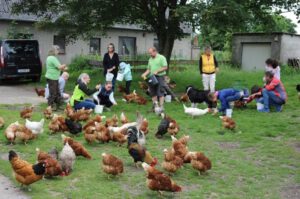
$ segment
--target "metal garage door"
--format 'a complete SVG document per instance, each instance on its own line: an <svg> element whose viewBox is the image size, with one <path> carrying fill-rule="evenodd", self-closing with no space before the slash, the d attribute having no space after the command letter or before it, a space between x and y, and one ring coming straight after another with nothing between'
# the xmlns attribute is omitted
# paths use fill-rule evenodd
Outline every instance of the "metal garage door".
<svg viewBox="0 0 300 199"><path fill-rule="evenodd" d="M243 44L242 57L242 68L249 71L252 70L264 70L265 64L265 60L271 57L271 44L269 43L260 44L254 43L256 44Z"/></svg>

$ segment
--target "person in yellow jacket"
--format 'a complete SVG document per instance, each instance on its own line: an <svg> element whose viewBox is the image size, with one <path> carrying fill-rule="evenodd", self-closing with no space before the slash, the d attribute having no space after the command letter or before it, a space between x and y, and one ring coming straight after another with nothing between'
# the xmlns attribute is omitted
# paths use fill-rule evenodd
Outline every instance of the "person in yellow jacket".
<svg viewBox="0 0 300 199"><path fill-rule="evenodd" d="M202 79L204 90L208 90L212 92L215 92L215 88L216 74L219 70L218 65L218 63L215 57L212 53L211 51L212 51L210 46L206 46L208 47L205 47L205 52L200 57L199 66L200 74L202 75Z"/></svg>

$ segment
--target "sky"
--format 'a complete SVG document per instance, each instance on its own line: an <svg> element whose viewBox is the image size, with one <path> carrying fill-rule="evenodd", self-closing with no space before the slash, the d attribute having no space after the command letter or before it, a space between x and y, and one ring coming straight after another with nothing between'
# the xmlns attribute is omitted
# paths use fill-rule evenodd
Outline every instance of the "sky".
<svg viewBox="0 0 300 199"><path fill-rule="evenodd" d="M300 33L300 22L299 24L297 18L295 14L291 12L285 12L287 13L283 13L282 15L290 19L296 24L297 24L297 26L296 30L299 35Z"/></svg>

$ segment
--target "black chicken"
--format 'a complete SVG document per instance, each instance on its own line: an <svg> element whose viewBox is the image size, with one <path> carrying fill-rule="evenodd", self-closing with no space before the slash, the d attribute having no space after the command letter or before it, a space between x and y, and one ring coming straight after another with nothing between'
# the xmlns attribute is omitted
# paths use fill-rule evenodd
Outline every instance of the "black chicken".
<svg viewBox="0 0 300 199"><path fill-rule="evenodd" d="M74 135L75 135L79 134L82 130L82 125L78 122L76 122L70 119L65 119L66 126L68 127L70 133Z"/></svg>
<svg viewBox="0 0 300 199"><path fill-rule="evenodd" d="M155 135L157 138L162 138L163 135L166 134L170 124L170 121L166 119L166 118L164 115L158 127L157 131Z"/></svg>

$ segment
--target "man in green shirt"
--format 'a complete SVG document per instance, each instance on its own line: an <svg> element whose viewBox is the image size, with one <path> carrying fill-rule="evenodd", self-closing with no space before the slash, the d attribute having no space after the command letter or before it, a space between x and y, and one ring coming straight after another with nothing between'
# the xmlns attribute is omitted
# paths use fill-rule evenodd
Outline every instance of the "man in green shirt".
<svg viewBox="0 0 300 199"><path fill-rule="evenodd" d="M159 104L162 111L163 111L164 99L164 95L165 91L164 87L166 83L165 84L164 76L166 75L166 71L168 68L168 66L166 58L158 53L155 47L152 47L148 50L150 57L147 70L142 74L142 78L146 80L147 76L155 75L158 81L158 85L154 86L149 86L150 92L154 106L154 107L158 106L158 98L159 100Z"/></svg>
<svg viewBox="0 0 300 199"><path fill-rule="evenodd" d="M48 105L52 107L54 109L52 110L57 110L62 102L62 96L60 95L59 84L59 80L61 71L63 71L67 70L67 68L65 64L61 64L57 58L57 56L59 53L59 47L55 45L49 50L48 56L46 60L46 72L45 76L47 81L49 90Z"/></svg>

